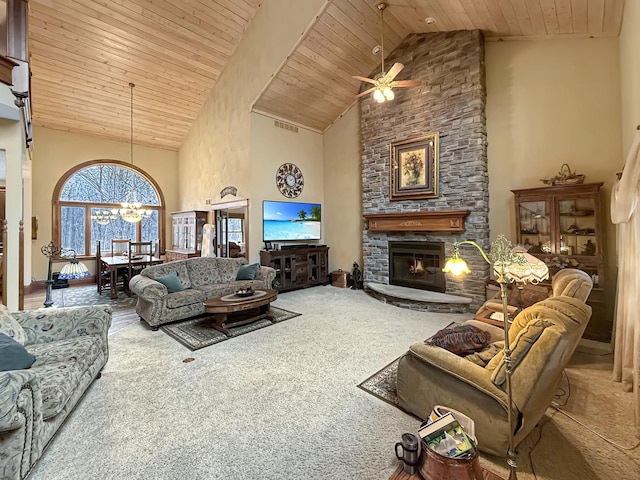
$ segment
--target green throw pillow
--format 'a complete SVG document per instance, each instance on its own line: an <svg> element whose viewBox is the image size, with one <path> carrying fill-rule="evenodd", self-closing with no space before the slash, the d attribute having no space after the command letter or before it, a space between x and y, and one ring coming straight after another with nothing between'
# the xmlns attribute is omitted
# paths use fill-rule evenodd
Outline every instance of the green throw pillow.
<svg viewBox="0 0 640 480"><path fill-rule="evenodd" d="M236 280L253 280L256 278L260 264L258 263L253 264L241 265L236 276Z"/></svg>
<svg viewBox="0 0 640 480"><path fill-rule="evenodd" d="M168 293L173 293L181 291L185 289L180 280L177 273L175 271L160 277L155 278L155 280L161 283L167 287Z"/></svg>
<svg viewBox="0 0 640 480"><path fill-rule="evenodd" d="M35 356L27 351L25 347L12 338L5 334L0 333L0 371L18 370L30 368L36 360Z"/></svg>

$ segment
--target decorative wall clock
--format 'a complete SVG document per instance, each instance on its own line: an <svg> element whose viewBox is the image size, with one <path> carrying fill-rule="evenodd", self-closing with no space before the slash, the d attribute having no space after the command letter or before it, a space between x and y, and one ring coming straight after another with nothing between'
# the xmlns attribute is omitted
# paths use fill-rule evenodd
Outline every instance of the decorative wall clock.
<svg viewBox="0 0 640 480"><path fill-rule="evenodd" d="M295 198L301 194L304 184L304 179L301 171L295 164L289 163L285 163L278 168L276 175L276 185L283 196L290 198Z"/></svg>

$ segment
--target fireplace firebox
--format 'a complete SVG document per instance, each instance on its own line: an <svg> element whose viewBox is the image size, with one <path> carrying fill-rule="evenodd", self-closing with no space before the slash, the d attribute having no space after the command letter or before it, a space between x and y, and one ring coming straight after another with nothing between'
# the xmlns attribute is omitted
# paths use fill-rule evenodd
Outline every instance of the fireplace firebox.
<svg viewBox="0 0 640 480"><path fill-rule="evenodd" d="M389 241L389 284L445 293L446 289L445 275L442 271L445 256L443 242L425 242L421 241L407 242L401 242Z"/></svg>

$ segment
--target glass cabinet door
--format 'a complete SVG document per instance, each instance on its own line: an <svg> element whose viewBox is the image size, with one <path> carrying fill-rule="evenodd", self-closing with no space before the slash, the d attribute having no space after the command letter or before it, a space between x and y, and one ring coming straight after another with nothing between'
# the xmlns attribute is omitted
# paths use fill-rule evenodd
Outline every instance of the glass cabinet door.
<svg viewBox="0 0 640 480"><path fill-rule="evenodd" d="M595 202L593 198L575 198L571 199L563 199L558 201L560 242L560 253L564 255L573 255L596 256L599 247L597 241L596 221L595 208Z"/></svg>
<svg viewBox="0 0 640 480"><path fill-rule="evenodd" d="M521 243L528 249L529 253L551 253L550 210L547 201L541 200L539 201L528 201L519 203L519 226Z"/></svg>

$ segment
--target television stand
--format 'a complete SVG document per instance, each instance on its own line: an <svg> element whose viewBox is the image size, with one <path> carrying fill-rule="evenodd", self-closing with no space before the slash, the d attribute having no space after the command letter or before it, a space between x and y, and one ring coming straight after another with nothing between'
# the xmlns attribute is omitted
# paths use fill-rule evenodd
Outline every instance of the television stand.
<svg viewBox="0 0 640 480"><path fill-rule="evenodd" d="M282 245L281 248L283 250L304 249L313 248L317 247L322 246L324 247L325 245L302 244L290 244L288 245Z"/></svg>
<svg viewBox="0 0 640 480"><path fill-rule="evenodd" d="M260 258L261 265L273 267L276 271L276 275L272 287L280 292L299 289L317 285L321 285L330 283L329 273L328 252L329 248L325 245L320 246L300 245L291 245L278 250L260 251Z"/></svg>

